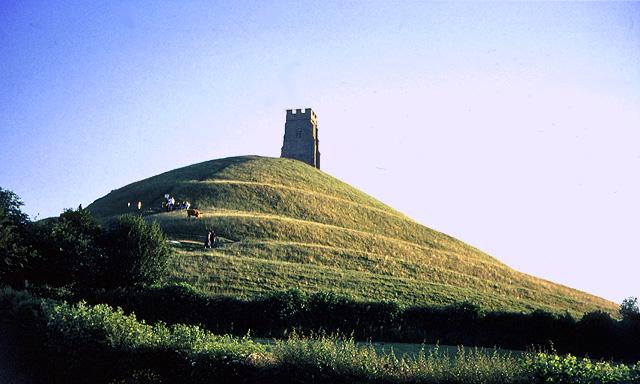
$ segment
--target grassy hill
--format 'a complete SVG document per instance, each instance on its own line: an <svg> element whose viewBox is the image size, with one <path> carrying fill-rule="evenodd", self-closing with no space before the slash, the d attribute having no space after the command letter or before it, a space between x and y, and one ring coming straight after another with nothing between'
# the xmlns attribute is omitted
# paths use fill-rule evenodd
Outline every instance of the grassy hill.
<svg viewBox="0 0 640 384"><path fill-rule="evenodd" d="M179 251L173 262L173 280L187 282L211 292L247 297L268 291L296 287L306 291L330 290L359 299L395 300L405 304L444 304L467 300L487 309L514 311L544 310L577 314L598 309L611 312L617 308L615 304L595 296L516 271L481 251L456 239L426 227L345 183L301 162L286 159L246 156L213 160L177 169L122 187L95 201L88 208L98 219L107 220L119 214L137 212L137 201L142 202L142 213L159 222L171 238L180 242ZM189 219L184 211L162 212L161 204L166 193L191 203L206 214L201 219ZM201 243L210 228L223 238L222 245L212 250L204 250Z"/></svg>

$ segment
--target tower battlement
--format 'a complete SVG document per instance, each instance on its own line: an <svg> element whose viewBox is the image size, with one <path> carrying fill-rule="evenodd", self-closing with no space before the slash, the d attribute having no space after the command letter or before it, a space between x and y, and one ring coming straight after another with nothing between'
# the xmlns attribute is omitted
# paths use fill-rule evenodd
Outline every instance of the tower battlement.
<svg viewBox="0 0 640 384"><path fill-rule="evenodd" d="M314 113L310 107L305 109L290 109L286 110L286 120L303 120L310 119L316 122L317 118L315 111Z"/></svg>
<svg viewBox="0 0 640 384"><path fill-rule="evenodd" d="M317 124L317 116L310 107L305 109L290 109L286 110L285 133L281 153L281 157L295 159L301 161L320 169L320 157Z"/></svg>

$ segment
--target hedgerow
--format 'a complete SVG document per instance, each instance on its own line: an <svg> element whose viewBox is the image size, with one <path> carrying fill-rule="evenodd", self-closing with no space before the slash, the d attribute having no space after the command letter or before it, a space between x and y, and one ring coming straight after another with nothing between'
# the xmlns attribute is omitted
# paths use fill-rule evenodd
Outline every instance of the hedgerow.
<svg viewBox="0 0 640 384"><path fill-rule="evenodd" d="M461 303L442 307L430 306L401 307L398 303L391 302L359 301L330 292L308 294L298 290L288 290L246 300L223 296L211 296L185 284L130 290L100 290L86 291L76 295L76 300L83 299L95 304L105 302L131 312L150 322L185 323L198 324L215 333L228 333L241 336L251 331L254 336L282 338L293 331L303 334L322 332L352 335L355 339L418 343L422 342L489 347L524 350L531 347L549 348L552 344L558 352L599 358L614 359L624 362L640 361L640 322L632 318L619 321L602 312L589 313L578 320L568 315L560 315L539 311L528 313L484 312L472 303ZM43 293L59 298L55 290L48 290Z"/></svg>
<svg viewBox="0 0 640 384"><path fill-rule="evenodd" d="M640 365L630 366L539 353L527 355L523 358L477 350L469 351L461 350L453 357L439 351L421 352L414 358L376 351L371 345L359 346L352 338L334 337L306 337L293 333L286 339L267 347L257 344L250 339L215 335L195 325L148 324L135 316L104 304L92 305L81 302L74 304L47 299L39 299L23 292L3 288L0 292L0 335L16 335L10 332L19 332L22 344L38 351L30 355L25 353L12 356L25 364L9 366L15 370L22 368L31 373L33 382L62 383L140 383L162 382L183 383L208 383L212 382L241 383L451 383L634 383L640 378ZM9 338L10 343L2 345L17 346L16 338Z"/></svg>

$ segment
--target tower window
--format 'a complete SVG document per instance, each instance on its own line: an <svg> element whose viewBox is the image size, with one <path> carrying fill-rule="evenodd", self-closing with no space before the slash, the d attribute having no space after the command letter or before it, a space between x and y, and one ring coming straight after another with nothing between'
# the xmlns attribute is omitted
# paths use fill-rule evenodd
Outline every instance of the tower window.
<svg viewBox="0 0 640 384"><path fill-rule="evenodd" d="M296 132L296 134L295 134L297 138L301 138L302 136L302 129L297 129Z"/></svg>

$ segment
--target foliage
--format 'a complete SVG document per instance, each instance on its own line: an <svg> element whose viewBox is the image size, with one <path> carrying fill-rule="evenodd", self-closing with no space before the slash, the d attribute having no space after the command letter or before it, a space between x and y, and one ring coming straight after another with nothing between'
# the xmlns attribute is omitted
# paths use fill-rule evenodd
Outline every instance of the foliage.
<svg viewBox="0 0 640 384"><path fill-rule="evenodd" d="M526 355L523 361L523 366L526 371L529 372L535 382L544 383L563 383L588 384L597 383L601 384L610 383L635 383L640 382L640 363L634 366L630 366L622 364L613 364L601 361L595 362L586 358L579 359L572 355L560 356L556 354L537 353L530 355Z"/></svg>
<svg viewBox="0 0 640 384"><path fill-rule="evenodd" d="M241 336L249 332L258 337L272 337L281 338L292 332L307 335L320 332L350 335L357 340L376 340L390 342L421 343L438 343L525 350L531 347L548 348L553 345L559 352L625 361L638 361L640 356L637 346L640 342L640 323L613 320L608 314L599 312L587 314L579 321L570 316L537 311L530 313L479 312L477 306L465 303L443 306L428 305L404 307L395 302L363 301L326 291L310 294L294 289L245 300L227 296L210 295L184 283L176 285L150 287L143 289L94 290L83 292L81 297L92 303L106 303L124 308L126 312L136 312L139 317L149 322L163 321L170 324L181 323L197 324L216 333L230 333ZM39 288L38 293L47 297L79 300L76 296Z"/></svg>
<svg viewBox="0 0 640 384"><path fill-rule="evenodd" d="M20 212L19 208L22 203L14 193L0 189L0 201L4 206L0 208L0 281L17 287L28 278L32 283L59 286L73 286L78 288L99 287L142 286L156 283L166 275L167 261L173 252L169 246L166 237L158 225L154 223L149 224L138 216L125 216L118 218L108 230L103 229L89 211L80 207L76 210L67 209L57 218L34 223L28 222L28 217Z"/></svg>
<svg viewBox="0 0 640 384"><path fill-rule="evenodd" d="M106 305L91 306L81 302L75 305L49 300L39 300L23 292L1 289L0 297L0 343L12 348L10 357L15 360L7 364L4 359L0 359L0 373L6 368L26 371L35 382L52 383L105 383L133 372L142 372L151 368L151 377L156 372L174 376L174 383L183 374L214 367L224 368L230 364L241 364L253 354L262 353L265 348L247 339L240 339L228 336L217 336L196 326L180 324L169 326L163 323L150 325L138 320L133 314L127 315L120 309L114 309ZM8 341L1 339L2 335L15 335Z"/></svg>
<svg viewBox="0 0 640 384"><path fill-rule="evenodd" d="M12 191L4 189L0 187L0 210L4 211L4 216L16 226L27 225L30 221L28 215L21 211L21 208L24 204L20 197Z"/></svg>
<svg viewBox="0 0 640 384"><path fill-rule="evenodd" d="M624 299L621 304L619 310L620 315L624 319L636 318L640 316L640 309L638 306L638 297L629 297Z"/></svg>
<svg viewBox="0 0 640 384"><path fill-rule="evenodd" d="M105 260L105 253L100 243L102 234L102 230L98 223L86 209L78 208L77 210L67 209L56 219L39 225L35 229L32 242L42 255L43 259L39 266L37 281L55 285L76 284L82 286L92 286L100 281Z"/></svg>
<svg viewBox="0 0 640 384"><path fill-rule="evenodd" d="M217 336L197 326L192 325L178 324L169 326L161 322L151 325L137 319L135 314L126 315L121 308L114 309L106 304L100 304L92 306L82 302L72 305L65 303L49 303L44 306L44 312L48 321L47 326L50 333L55 336L55 342L56 346L68 351L81 346L88 340L98 340L102 343L121 350L134 350L138 348L165 348L180 352L190 356L205 351L210 354L213 350L221 355L237 359L245 358L252 353L262 351L261 347L248 340L242 340L229 336Z"/></svg>
<svg viewBox="0 0 640 384"><path fill-rule="evenodd" d="M37 377L35 382L60 383L66 382L89 383L173 382L188 383L223 382L264 383L294 382L369 383L579 383L632 383L640 381L640 365L623 365L544 353L528 354L518 357L492 351L460 349L454 356L438 349L420 352L416 357L398 356L393 352L379 352L371 345L359 346L353 339L336 336L305 337L293 332L288 338L265 347L248 339L214 335L197 326L185 325L148 324L133 315L106 305L89 305L83 302L73 305L62 302L36 299L25 293L3 288L0 292L0 331L17 324L25 328L21 335L31 335L27 340L39 340L40 344L30 344L39 353L29 356L24 354L24 349L18 348L24 368Z"/></svg>
<svg viewBox="0 0 640 384"><path fill-rule="evenodd" d="M25 240L28 235L31 224L28 216L21 211L20 207L24 204L14 192L0 188L0 282L14 286L18 286L22 284L24 280L29 278L31 268L38 257L37 253L33 249L29 247Z"/></svg>
<svg viewBox="0 0 640 384"><path fill-rule="evenodd" d="M0 281L14 285L19 278L17 278L25 268L28 262L27 253L25 249L20 245L21 241L19 236L15 230L15 226L11 220L7 217L3 208L0 208Z"/></svg>
<svg viewBox="0 0 640 384"><path fill-rule="evenodd" d="M311 378L323 382L390 382L465 383L516 383L525 374L515 357L500 355L495 351L491 353L474 350L467 352L461 347L454 357L437 349L426 352L422 349L416 358L405 356L398 357L393 351L389 353L380 353L370 344L363 347L356 344L353 339L331 336L325 336L308 338L293 334L288 339L276 342L271 351L274 357L274 363L284 368L295 381L302 382Z"/></svg>
<svg viewBox="0 0 640 384"><path fill-rule="evenodd" d="M0 382L5 383L29 383L29 372L36 368L39 362L47 358L46 352L43 351L42 345L45 339L45 319L41 307L43 301L24 291L17 291L9 287L0 287Z"/></svg>
<svg viewBox="0 0 640 384"><path fill-rule="evenodd" d="M107 286L120 287L147 286L158 282L167 274L168 261L173 252L165 235L158 224L154 222L148 224L141 216L123 215L115 221L106 234L103 242L108 248L108 255L107 266L109 274L105 279L111 279L107 282Z"/></svg>

